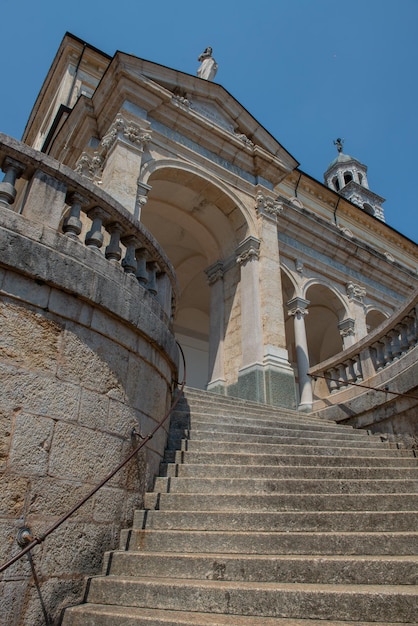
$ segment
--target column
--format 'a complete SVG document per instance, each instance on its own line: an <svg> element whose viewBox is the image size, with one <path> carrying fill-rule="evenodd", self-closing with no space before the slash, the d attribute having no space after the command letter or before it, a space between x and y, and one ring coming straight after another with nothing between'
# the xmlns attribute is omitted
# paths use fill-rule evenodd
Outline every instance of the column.
<svg viewBox="0 0 418 626"><path fill-rule="evenodd" d="M240 267L240 291L241 313L241 349L242 359L238 377L238 388L240 397L261 402L265 402L263 367L263 335L262 330L259 271L258 265L260 241L251 235L238 246L236 260Z"/></svg>
<svg viewBox="0 0 418 626"><path fill-rule="evenodd" d="M224 354L224 286L223 279L224 273L222 261L218 261L205 270L210 288L210 315L209 338L209 381L206 388L210 391L225 394Z"/></svg>
<svg viewBox="0 0 418 626"><path fill-rule="evenodd" d="M308 313L307 308L309 301L299 297L295 297L287 303L289 310L289 315L292 315L294 319L294 327L295 343L298 371L300 395L299 410L311 410L313 401L311 380L308 375L309 365L309 358L307 341L305 323L305 317Z"/></svg>
<svg viewBox="0 0 418 626"><path fill-rule="evenodd" d="M356 284L350 282L346 284L346 291L350 305L351 318L355 321L355 332L353 336L353 343L357 342L368 334L368 331L366 323L366 313L365 306L362 299L366 296L366 289Z"/></svg>

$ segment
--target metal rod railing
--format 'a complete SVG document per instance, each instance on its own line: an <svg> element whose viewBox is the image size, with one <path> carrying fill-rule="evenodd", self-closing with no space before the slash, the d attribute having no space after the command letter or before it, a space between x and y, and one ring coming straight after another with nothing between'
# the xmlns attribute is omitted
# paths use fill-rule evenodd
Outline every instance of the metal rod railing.
<svg viewBox="0 0 418 626"><path fill-rule="evenodd" d="M365 385L363 384L342 379L343 378L335 378L318 374L308 374L312 379L321 378L328 381L338 382L344 385L349 385L356 386L368 389L382 392L387 393L401 397L403 397L418 400L418 397L408 394L392 391L386 388L381 388Z"/></svg>
<svg viewBox="0 0 418 626"><path fill-rule="evenodd" d="M39 536L31 537L29 533L26 533L26 538L29 542L24 548L6 563L0 567L0 574L33 549L37 545L41 544L45 539L65 522L110 480L118 472L151 440L154 435L164 424L178 403L183 393L184 387L186 383L186 365L184 353L180 345L176 342L182 358L183 366L183 380L180 384L180 388L176 398L162 419L153 429L148 435L144 437L141 441L127 457L80 501L43 533Z"/></svg>

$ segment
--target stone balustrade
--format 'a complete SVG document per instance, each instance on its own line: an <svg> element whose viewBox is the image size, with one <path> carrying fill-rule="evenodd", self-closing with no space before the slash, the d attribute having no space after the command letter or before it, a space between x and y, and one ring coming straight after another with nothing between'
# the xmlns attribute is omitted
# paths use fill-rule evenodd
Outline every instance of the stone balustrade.
<svg viewBox="0 0 418 626"><path fill-rule="evenodd" d="M172 319L176 304L178 289L173 267L154 237L119 203L90 181L53 159L5 135L0 133L0 165L5 175L0 185L0 205L59 231L89 248L104 255L110 263L120 265L124 272L131 275L154 296L161 306L168 321Z"/></svg>
<svg viewBox="0 0 418 626"><path fill-rule="evenodd" d="M418 344L418 289L406 302L402 308L361 341L328 360L310 368L309 373L311 377L325 377L326 384L315 384L315 397L320 398L345 390L353 384L361 384L367 379L371 378L410 352Z"/></svg>

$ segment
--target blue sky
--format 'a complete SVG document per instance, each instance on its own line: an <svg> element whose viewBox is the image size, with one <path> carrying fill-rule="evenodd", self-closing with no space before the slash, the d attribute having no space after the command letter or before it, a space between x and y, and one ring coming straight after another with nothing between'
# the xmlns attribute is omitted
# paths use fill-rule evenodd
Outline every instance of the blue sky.
<svg viewBox="0 0 418 626"><path fill-rule="evenodd" d="M321 181L328 164L337 155L332 141L339 136L345 139L344 151L367 165L370 188L387 199L384 205L387 223L414 241L418 242L418 198L416 193L418 128L418 39L418 0L257 0L214 0L203 2L187 0L149 0L145 1L73 0L69 3L46 0L3 3L1 11L2 33L2 58L0 110L0 131L20 139L32 106L64 33L68 31L109 54L119 50L193 74L198 68L197 56L210 44L219 67L216 78L299 162L302 170Z"/></svg>

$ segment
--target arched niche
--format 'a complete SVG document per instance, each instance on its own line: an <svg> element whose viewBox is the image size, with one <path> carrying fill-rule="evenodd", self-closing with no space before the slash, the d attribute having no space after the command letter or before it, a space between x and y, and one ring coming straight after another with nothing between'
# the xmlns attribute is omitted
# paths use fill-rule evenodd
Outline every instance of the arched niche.
<svg viewBox="0 0 418 626"><path fill-rule="evenodd" d="M211 328L210 313L210 289L205 270L219 261L224 262L233 258L238 244L249 234L250 230L244 211L235 198L206 177L190 170L171 166L162 166L154 170L147 178L147 184L151 187L146 204L142 207L141 220L155 237L168 256L175 269L180 288L178 307L174 321L174 331L185 353L187 364L187 381L190 386L205 388L210 377L208 369L208 354ZM225 304L225 340L228 333L228 322L233 301L233 296Z"/></svg>
<svg viewBox="0 0 418 626"><path fill-rule="evenodd" d="M305 319L310 365L312 366L325 360L335 355L343 349L342 339L338 327L338 323L347 316L343 301L340 298L330 287L318 283L314 283L307 288L304 298L310 302L308 309L308 314Z"/></svg>

